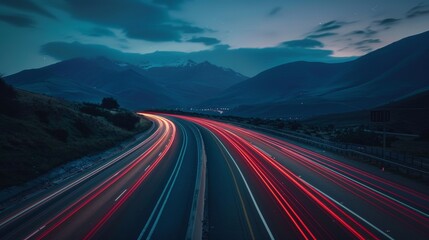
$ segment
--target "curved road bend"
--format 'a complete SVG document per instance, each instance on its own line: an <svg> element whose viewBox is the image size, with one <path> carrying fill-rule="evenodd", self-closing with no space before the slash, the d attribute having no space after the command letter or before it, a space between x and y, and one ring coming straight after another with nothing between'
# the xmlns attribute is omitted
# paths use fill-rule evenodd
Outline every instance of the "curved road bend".
<svg viewBox="0 0 429 240"><path fill-rule="evenodd" d="M201 118L176 115L144 114L157 125L146 139L103 165L62 182L57 186L14 207L3 211L0 216L0 235L2 239L191 239L202 237L212 239L422 239L429 239L429 200L428 189L410 181L398 181L394 177L386 178L369 166L326 156L291 143L280 138L223 123ZM200 221L203 209L205 211L204 232Z"/></svg>

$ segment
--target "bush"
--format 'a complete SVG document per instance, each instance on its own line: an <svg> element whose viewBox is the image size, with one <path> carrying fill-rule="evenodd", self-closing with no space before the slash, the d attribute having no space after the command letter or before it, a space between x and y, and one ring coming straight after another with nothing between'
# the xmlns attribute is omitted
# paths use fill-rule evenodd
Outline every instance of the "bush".
<svg viewBox="0 0 429 240"><path fill-rule="evenodd" d="M131 113L116 113L118 114L113 114L108 116L106 119L114 125L116 126L130 131L134 129L136 125L140 120L140 118Z"/></svg>
<svg viewBox="0 0 429 240"><path fill-rule="evenodd" d="M11 116L16 116L19 114L20 110L20 105L16 98L17 97L17 93L13 87L9 85L4 82L3 78L0 77L0 113Z"/></svg>
<svg viewBox="0 0 429 240"><path fill-rule="evenodd" d="M382 134L375 133L362 131L360 130L355 131L350 129L347 129L349 130L343 132L336 136L333 140L339 142L355 144L371 146L382 146L383 144L383 138ZM386 139L386 146L389 147L391 146L393 142L397 141L397 137L387 136Z"/></svg>
<svg viewBox="0 0 429 240"><path fill-rule="evenodd" d="M296 131L302 128L302 124L296 121L292 121L288 122L288 128L291 130Z"/></svg>
<svg viewBox="0 0 429 240"><path fill-rule="evenodd" d="M100 109L98 105L86 104L79 109L82 113L84 113L95 116L106 116L106 111Z"/></svg>
<svg viewBox="0 0 429 240"><path fill-rule="evenodd" d="M119 108L119 104L118 103L115 99L110 97L107 97L102 99L101 107L108 109L114 109Z"/></svg>
<svg viewBox="0 0 429 240"><path fill-rule="evenodd" d="M34 112L37 117L41 123L48 124L49 124L49 112L47 111L38 110Z"/></svg>
<svg viewBox="0 0 429 240"><path fill-rule="evenodd" d="M60 141L66 143L68 139L68 132L64 129L59 128L57 129L46 129L46 130L51 136Z"/></svg>
<svg viewBox="0 0 429 240"><path fill-rule="evenodd" d="M140 121L140 118L131 113L127 112L123 112L114 114L106 110L102 109L98 106L96 105L86 104L80 108L81 112L95 116L99 116L103 117L108 121L114 125L118 127L122 128L126 130L130 130L130 131L134 129L136 124Z"/></svg>
<svg viewBox="0 0 429 240"><path fill-rule="evenodd" d="M86 123L79 119L80 120L75 120L74 124L73 124L76 129L81 133L83 137L87 138L88 137L92 134L92 130L88 127Z"/></svg>
<svg viewBox="0 0 429 240"><path fill-rule="evenodd" d="M6 100L15 99L17 95L17 93L13 87L6 83L2 77L0 77L0 101L3 100L8 99Z"/></svg>

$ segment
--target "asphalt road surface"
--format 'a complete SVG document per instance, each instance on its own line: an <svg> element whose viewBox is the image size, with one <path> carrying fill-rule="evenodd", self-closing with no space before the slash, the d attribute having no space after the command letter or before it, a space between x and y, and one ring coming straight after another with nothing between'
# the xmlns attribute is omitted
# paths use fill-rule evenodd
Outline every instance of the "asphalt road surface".
<svg viewBox="0 0 429 240"><path fill-rule="evenodd" d="M79 174L0 212L0 239L429 239L429 189L424 185L380 170L368 165L299 145L281 138L228 124L197 117L151 114L144 114L155 123L155 128L147 133L147 138L100 165Z"/></svg>

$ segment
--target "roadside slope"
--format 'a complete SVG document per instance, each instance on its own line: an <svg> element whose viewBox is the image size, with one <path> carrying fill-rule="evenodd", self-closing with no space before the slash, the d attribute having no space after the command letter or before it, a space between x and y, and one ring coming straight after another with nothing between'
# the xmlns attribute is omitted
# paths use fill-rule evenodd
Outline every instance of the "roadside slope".
<svg viewBox="0 0 429 240"><path fill-rule="evenodd" d="M46 96L23 91L15 90L16 94L9 99L1 98L0 119L0 188L22 183L68 161L109 148L141 131L148 129L152 123L143 118L134 118L139 123L132 127L119 127L118 121L135 117L133 114L124 110L106 111L106 115L112 116L108 122L105 117L90 115L81 111L85 105L70 102ZM120 116L128 115L126 119L121 119ZM112 119L117 120L114 124Z"/></svg>

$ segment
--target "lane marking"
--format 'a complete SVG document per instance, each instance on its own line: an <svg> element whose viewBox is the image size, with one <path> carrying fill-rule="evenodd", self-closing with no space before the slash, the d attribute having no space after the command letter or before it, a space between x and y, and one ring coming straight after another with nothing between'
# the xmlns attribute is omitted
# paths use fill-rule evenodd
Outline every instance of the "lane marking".
<svg viewBox="0 0 429 240"><path fill-rule="evenodd" d="M155 215L155 213L159 206L161 204L161 206L158 212L157 216L154 221L146 239L150 239L156 227L164 209L166 202L167 202L172 190L183 162L184 157L185 153L184 149L186 149L188 142L188 137L186 132L181 124L178 124L181 129L184 133L184 140L182 144L179 156L179 160L177 161L172 173L169 178L161 194L149 218L144 227L140 233L137 239L140 240L142 239L150 224L152 220ZM166 191L167 193L165 199L164 196ZM163 198L165 200L161 203L161 202ZM169 186L168 192L167 190Z"/></svg>
<svg viewBox="0 0 429 240"><path fill-rule="evenodd" d="M197 170L194 189L194 192L189 219L188 222L188 227L185 239L189 240L196 239L202 239L203 224L204 214L204 200L206 184L206 165L207 157L204 146L204 141L200 130L195 123L192 123L192 131L194 134L197 144Z"/></svg>
<svg viewBox="0 0 429 240"><path fill-rule="evenodd" d="M303 183L314 189L341 207L356 217L367 224L380 233L389 239L393 240L395 238L393 238L387 234L382 230L377 227L373 224L356 213L352 210L348 208L347 207L330 196L314 186L302 179L300 179Z"/></svg>
<svg viewBox="0 0 429 240"><path fill-rule="evenodd" d="M115 200L115 203L127 190L126 188Z"/></svg>
<svg viewBox="0 0 429 240"><path fill-rule="evenodd" d="M150 163L145 169L144 171L146 172L147 170L151 165Z"/></svg>
<svg viewBox="0 0 429 240"><path fill-rule="evenodd" d="M242 179L245 184L246 188L248 192L251 197L252 201L265 228L270 238L271 239L275 239L270 229L267 224L265 219L261 212L259 207L257 203L247 182L242 172L238 166L235 159L232 156L225 146L215 134L209 130L209 131L217 140L222 146L225 150L226 152L232 160L238 171L239 172Z"/></svg>
<svg viewBox="0 0 429 240"><path fill-rule="evenodd" d="M141 147L145 145L150 141L152 141L159 132L159 128L154 132L147 138L130 149L128 150L97 168L83 176L61 188L60 189L45 197L33 204L23 209L17 213L4 220L0 224L0 228L27 213L35 208L40 206L57 197L68 190L88 179L119 161L128 156L132 153L136 151ZM147 131L151 131L155 128L155 124L152 124L152 128Z"/></svg>
<svg viewBox="0 0 429 240"><path fill-rule="evenodd" d="M44 229L46 226L47 225L44 225L42 226L36 230L35 231L25 238L24 239L24 240L28 240L29 239L35 235L40 231Z"/></svg>
<svg viewBox="0 0 429 240"><path fill-rule="evenodd" d="M310 156L309 158L313 164L332 172L357 184L365 188L381 195L401 205L426 217L429 217L429 214L418 209L406 203L376 189L360 181L346 175L332 168L332 166L326 165L321 162L321 161L316 159L316 157L312 157ZM261 141L265 142L269 145L279 147L280 152L281 151L285 151L289 150L297 154L308 157L308 155L298 150L293 149L293 150L283 146L279 143L271 142L260 139Z"/></svg>
<svg viewBox="0 0 429 240"><path fill-rule="evenodd" d="M239 197L244 213L250 232L252 240L253 239L255 239L255 237L250 222L245 205L244 206L244 201L240 190L238 184L236 177L233 171L230 163L226 159L227 156L226 156L224 152L222 152L222 155L226 158L224 159L228 166L228 167L233 179L235 187L238 193ZM218 146L220 146L219 144Z"/></svg>

